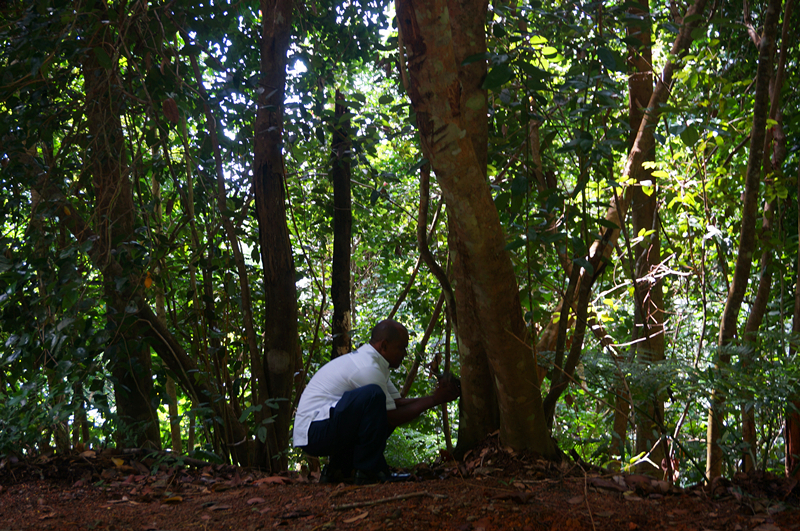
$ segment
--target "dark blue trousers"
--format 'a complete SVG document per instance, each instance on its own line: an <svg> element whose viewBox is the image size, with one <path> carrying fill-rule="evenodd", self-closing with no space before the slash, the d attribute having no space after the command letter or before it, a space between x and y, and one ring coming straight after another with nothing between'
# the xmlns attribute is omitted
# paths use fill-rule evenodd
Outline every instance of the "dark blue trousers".
<svg viewBox="0 0 800 531"><path fill-rule="evenodd" d="M393 430L389 430L385 394L379 385L371 384L345 393L335 407L331 409L329 419L312 422L309 428L308 443L303 449L312 456L330 456L329 467L348 475L352 469L367 471L384 471L388 469L383 453L389 436Z"/></svg>

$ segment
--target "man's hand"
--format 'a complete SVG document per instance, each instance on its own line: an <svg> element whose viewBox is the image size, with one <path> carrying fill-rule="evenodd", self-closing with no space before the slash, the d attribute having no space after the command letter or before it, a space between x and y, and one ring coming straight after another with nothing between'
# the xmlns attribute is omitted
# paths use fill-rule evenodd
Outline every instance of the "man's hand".
<svg viewBox="0 0 800 531"><path fill-rule="evenodd" d="M460 381L449 372L439 377L439 382L434 392L430 395L418 398L405 398L395 399L396 409L387 411L389 427L393 428L406 423L416 418L425 411L433 408L444 403L452 401L459 397L461 393Z"/></svg>
<svg viewBox="0 0 800 531"><path fill-rule="evenodd" d="M460 397L461 393L461 387L460 380L450 373L448 372L439 376L438 384L433 393L433 398L440 404L453 401Z"/></svg>

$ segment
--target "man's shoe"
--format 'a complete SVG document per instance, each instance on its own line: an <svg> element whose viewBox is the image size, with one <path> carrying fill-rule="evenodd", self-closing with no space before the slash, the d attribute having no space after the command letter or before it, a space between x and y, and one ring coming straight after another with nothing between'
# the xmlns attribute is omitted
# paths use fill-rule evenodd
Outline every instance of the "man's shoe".
<svg viewBox="0 0 800 531"><path fill-rule="evenodd" d="M322 472L319 481L320 484L336 484L346 482L350 479L346 477L344 472L340 469L331 467L329 464L322 468Z"/></svg>
<svg viewBox="0 0 800 531"><path fill-rule="evenodd" d="M382 471L374 471L356 470L354 476L354 483L357 485L365 485L381 483L387 481L389 474Z"/></svg>
<svg viewBox="0 0 800 531"><path fill-rule="evenodd" d="M412 480L411 474L407 474L392 473L389 471L372 471L356 470L354 476L354 483L357 485L365 485L392 482L400 482Z"/></svg>

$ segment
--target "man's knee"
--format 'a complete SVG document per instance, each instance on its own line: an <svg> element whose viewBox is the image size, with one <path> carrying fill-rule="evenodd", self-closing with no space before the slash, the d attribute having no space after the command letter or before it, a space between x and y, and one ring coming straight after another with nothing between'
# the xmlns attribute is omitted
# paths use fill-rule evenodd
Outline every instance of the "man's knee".
<svg viewBox="0 0 800 531"><path fill-rule="evenodd" d="M380 386L376 384L369 384L357 389L365 398L385 398L385 394Z"/></svg>
<svg viewBox="0 0 800 531"><path fill-rule="evenodd" d="M339 405L337 405L337 409L352 409L359 410L363 412L385 409L385 395L383 390L378 384L369 384L364 386L360 387L346 393Z"/></svg>

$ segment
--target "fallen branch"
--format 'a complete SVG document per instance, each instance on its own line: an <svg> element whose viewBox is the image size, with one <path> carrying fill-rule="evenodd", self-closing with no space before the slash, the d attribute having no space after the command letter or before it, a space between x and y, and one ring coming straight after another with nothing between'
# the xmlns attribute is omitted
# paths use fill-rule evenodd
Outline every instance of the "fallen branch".
<svg viewBox="0 0 800 531"><path fill-rule="evenodd" d="M435 494L424 491L421 492L418 492L394 496L389 498L384 498L376 500L352 503L335 506L332 508L335 510L344 510L377 505L416 497L421 497L426 496L434 498L446 499L447 495Z"/></svg>

